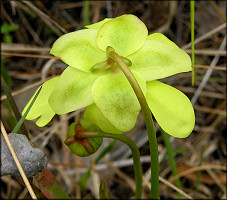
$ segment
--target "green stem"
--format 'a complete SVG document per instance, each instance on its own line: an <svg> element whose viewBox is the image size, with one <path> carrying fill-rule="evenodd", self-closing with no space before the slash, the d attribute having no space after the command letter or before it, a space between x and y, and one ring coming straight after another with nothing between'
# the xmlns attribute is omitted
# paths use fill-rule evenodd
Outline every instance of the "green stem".
<svg viewBox="0 0 227 200"><path fill-rule="evenodd" d="M113 51L111 51L112 48L107 47L107 52L108 52L111 59L116 63L117 63L127 78L131 85L136 95L141 106L146 125L147 130L148 134L150 150L151 162L151 198L154 199L158 199L159 195L159 167L158 152L158 148L157 143L156 134L152 117L151 112L149 108L144 95L140 87L132 73L125 63L123 61L119 55Z"/></svg>
<svg viewBox="0 0 227 200"><path fill-rule="evenodd" d="M89 5L89 1L87 0L84 1L83 14L83 20L84 26L89 25L90 24L89 15L90 9Z"/></svg>
<svg viewBox="0 0 227 200"><path fill-rule="evenodd" d="M191 53L192 57L192 86L194 86L195 74L195 70L194 65L195 61L194 46L194 2L195 4L194 0L191 0L190 2L190 6L191 22L191 45L192 55Z"/></svg>
<svg viewBox="0 0 227 200"><path fill-rule="evenodd" d="M77 133L76 137L80 139L86 138L97 137L103 137L115 139L123 142L128 145L132 152L133 160L134 171L136 183L136 190L135 195L136 199L141 199L142 191L142 171L141 167L139 150L138 150L137 146L134 141L125 135L121 134L111 134L103 132L89 131L82 131Z"/></svg>
<svg viewBox="0 0 227 200"><path fill-rule="evenodd" d="M200 169L199 171L198 169L197 174L195 185L195 191L196 195L195 199L199 199L197 197L198 189L200 181L200 179L202 171ZM200 166L203 164L204 158L205 147L203 145L200 158L199 165Z"/></svg>
<svg viewBox="0 0 227 200"><path fill-rule="evenodd" d="M167 149L167 153L171 168L172 172L173 175L176 176L178 175L178 172L176 162L175 162L173 149L171 143L169 139L169 135L163 130L161 130L162 135L166 149ZM175 180L175 184L181 189L181 183L179 178ZM178 193L179 198L181 198L184 196L180 193Z"/></svg>

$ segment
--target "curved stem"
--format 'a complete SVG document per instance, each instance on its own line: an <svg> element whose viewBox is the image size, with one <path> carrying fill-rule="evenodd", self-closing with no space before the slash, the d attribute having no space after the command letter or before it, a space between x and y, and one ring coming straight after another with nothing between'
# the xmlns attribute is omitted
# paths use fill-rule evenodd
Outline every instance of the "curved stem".
<svg viewBox="0 0 227 200"><path fill-rule="evenodd" d="M137 146L134 141L125 135L119 134L111 134L99 131L80 131L82 132L78 132L76 136L80 139L86 138L97 137L103 137L115 139L123 142L127 144L130 148L132 152L133 160L134 171L136 183L135 199L141 199L142 191L142 171L141 167L139 150L138 150Z"/></svg>
<svg viewBox="0 0 227 200"><path fill-rule="evenodd" d="M141 106L146 125L147 130L148 134L150 150L151 162L151 198L154 199L158 199L159 187L159 167L158 152L158 148L157 143L156 134L152 117L150 110L147 103L144 95L140 87L132 73L125 63L123 61L119 55L113 51L109 50L109 55L112 60L116 63L117 63L127 78L131 85L136 95ZM107 48L107 53L108 51L108 46Z"/></svg>

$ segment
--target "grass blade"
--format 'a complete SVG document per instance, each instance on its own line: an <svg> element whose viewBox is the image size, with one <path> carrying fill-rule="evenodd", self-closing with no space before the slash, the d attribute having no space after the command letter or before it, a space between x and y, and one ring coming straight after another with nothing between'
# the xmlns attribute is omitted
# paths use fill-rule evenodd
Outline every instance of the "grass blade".
<svg viewBox="0 0 227 200"><path fill-rule="evenodd" d="M174 151L171 144L169 139L169 135L163 130L161 130L163 139L164 141L165 146L167 150L167 154L169 159L170 165L172 172L173 175L176 176L178 175L178 172L176 163L174 157ZM179 178L175 180L175 184L181 189L181 183ZM182 198L183 197L182 194L178 193L179 198Z"/></svg>
<svg viewBox="0 0 227 200"><path fill-rule="evenodd" d="M202 171L200 169L199 171L198 169L197 174L195 185L195 190L196 194L197 194L200 181L200 179ZM201 153L199 165L200 167L202 165L204 160L204 155L205 149L203 146Z"/></svg>
<svg viewBox="0 0 227 200"><path fill-rule="evenodd" d="M109 199L109 196L106 189L106 185L104 181L105 180L101 180L99 191L99 198L102 199Z"/></svg>
<svg viewBox="0 0 227 200"><path fill-rule="evenodd" d="M24 121L27 115L31 108L38 96L42 88L42 86L41 86L38 91L31 103L25 113L21 118L13 130L12 133L17 133Z"/></svg>

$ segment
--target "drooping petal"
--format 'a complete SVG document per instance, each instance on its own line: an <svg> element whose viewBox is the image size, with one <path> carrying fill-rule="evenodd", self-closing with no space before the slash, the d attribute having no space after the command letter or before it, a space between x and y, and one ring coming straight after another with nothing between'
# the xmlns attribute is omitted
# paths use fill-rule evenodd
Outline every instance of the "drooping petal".
<svg viewBox="0 0 227 200"><path fill-rule="evenodd" d="M85 112L84 114L84 118L95 124L103 131L109 133L118 134L122 133L122 132L118 130L105 118L101 112L97 107L95 104L92 104L87 107Z"/></svg>
<svg viewBox="0 0 227 200"><path fill-rule="evenodd" d="M95 103L98 108L108 121L117 129L124 132L131 130L134 126L136 122L138 115L140 111L140 105L134 92L130 84L122 72L116 74L110 74L99 77L94 83L92 87L92 96ZM146 93L146 85L145 81L141 75L135 72L133 73L139 84L145 95Z"/></svg>
<svg viewBox="0 0 227 200"><path fill-rule="evenodd" d="M167 77L178 73L191 71L191 60L188 54L175 45L167 43L165 40L163 43L163 37L162 40L152 40L150 39L145 41L144 46L136 52L129 56L128 57L132 63L131 69L132 69L140 73L144 77L146 81L150 81Z"/></svg>
<svg viewBox="0 0 227 200"><path fill-rule="evenodd" d="M91 29L95 29L99 30L100 29L102 25L111 20L113 19L111 18L106 18L101 21L90 25L85 26L86 28Z"/></svg>
<svg viewBox="0 0 227 200"><path fill-rule="evenodd" d="M59 58L63 61L70 66L83 71L88 72L93 65L105 59L106 57L105 52L102 51L98 48L97 48L95 40L96 40L97 33L98 31L94 29L83 29L85 30L81 30L66 34L57 39L52 48L50 52L50 54L52 54Z"/></svg>
<svg viewBox="0 0 227 200"><path fill-rule="evenodd" d="M132 53L139 49L142 46L146 39L148 34L148 31L145 25L140 19L133 15L123 15L121 16L113 19L109 21L102 25L102 26L99 30L96 41L99 48L105 51L107 46L110 46L114 48L117 53L121 56L127 56Z"/></svg>
<svg viewBox="0 0 227 200"><path fill-rule="evenodd" d="M59 77L55 77L45 82L42 86L42 88L38 96L33 105L28 113L28 114L26 117L27 120L32 120L37 118L40 117L36 122L37 126L41 127L46 125L46 124L50 122L50 120L54 117L55 113L50 106L48 102L48 99ZM36 91L23 110L22 112L23 116L24 114L28 108L33 99L41 86L36 90Z"/></svg>
<svg viewBox="0 0 227 200"><path fill-rule="evenodd" d="M185 138L191 133L194 128L195 120L195 116L193 108L191 103L187 96L178 90L170 86L160 82L156 81L152 81L147 83L147 95L146 97L149 107L160 126L164 131L173 136L179 138Z"/></svg>
<svg viewBox="0 0 227 200"><path fill-rule="evenodd" d="M166 37L166 36L160 33L155 33L148 35L147 40L156 40L160 42L163 42L167 44L172 45L176 47L177 47L177 45Z"/></svg>
<svg viewBox="0 0 227 200"><path fill-rule="evenodd" d="M49 98L49 103L53 110L58 114L63 114L80 109L89 105L93 103L93 100L91 95L91 91L92 85L95 80L98 76L91 73L82 72L82 71L76 69L69 66L64 71L57 82L55 87Z"/></svg>

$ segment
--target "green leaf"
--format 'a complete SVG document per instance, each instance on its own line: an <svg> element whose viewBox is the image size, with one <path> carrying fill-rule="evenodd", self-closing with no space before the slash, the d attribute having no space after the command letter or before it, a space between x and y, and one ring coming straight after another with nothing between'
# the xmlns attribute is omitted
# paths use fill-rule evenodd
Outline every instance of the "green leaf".
<svg viewBox="0 0 227 200"><path fill-rule="evenodd" d="M2 34L6 34L10 32L17 31L15 30L19 29L19 24L12 24L12 25L5 22L1 25L1 32Z"/></svg>
<svg viewBox="0 0 227 200"><path fill-rule="evenodd" d="M36 176L35 177L33 181L34 185L40 190L42 195L43 195L48 199L70 199L70 198L67 194L58 183L54 175L47 169L46 170L40 173Z"/></svg>
<svg viewBox="0 0 227 200"><path fill-rule="evenodd" d="M156 81L152 81L147 83L147 94L146 98L148 103L148 105L161 128L170 135L179 138L185 138L191 133L194 128L195 120L195 116L193 108L191 103L187 96L178 90L170 86L160 82Z"/></svg>
<svg viewBox="0 0 227 200"><path fill-rule="evenodd" d="M191 60L188 54L175 45L170 45L171 41L170 40L167 44L166 39L162 39L161 41L157 40L150 39L145 42L143 47L138 51L127 57L132 61L131 69L132 69L140 73L144 77L146 81L150 81L167 77L178 73L191 71Z"/></svg>
<svg viewBox="0 0 227 200"><path fill-rule="evenodd" d="M104 156L112 150L116 143L116 140L113 140L112 142L107 145L109 146L107 146L103 149L99 155L98 154L95 160L96 165Z"/></svg>
<svg viewBox="0 0 227 200"><path fill-rule="evenodd" d="M13 42L13 39L11 35L7 33L8 34L4 34L3 39L4 37L4 42L10 44L14 43Z"/></svg>
<svg viewBox="0 0 227 200"><path fill-rule="evenodd" d="M64 71L57 82L55 87L49 98L49 103L52 108L56 113L60 115L63 114L80 109L89 105L93 103L93 100L91 94L91 90L93 82L95 81L98 76L94 74L90 73L87 73L76 69L69 66Z"/></svg>
<svg viewBox="0 0 227 200"><path fill-rule="evenodd" d="M103 179L101 179L99 190L99 198L102 199L109 199L109 196L107 192L106 185Z"/></svg>
<svg viewBox="0 0 227 200"><path fill-rule="evenodd" d="M91 29L95 29L99 30L103 24L104 24L109 21L113 19L111 18L106 18L96 23L89 25L85 26L86 28Z"/></svg>
<svg viewBox="0 0 227 200"><path fill-rule="evenodd" d="M92 96L95 103L98 108L105 117L115 128L123 132L131 130L134 126L136 122L138 115L140 111L140 105L134 92L130 84L127 79L121 71L120 73L116 74L110 74L99 77L94 83L92 87ZM145 81L141 75L135 72L133 73L139 84L145 95L146 93L146 85Z"/></svg>
<svg viewBox="0 0 227 200"><path fill-rule="evenodd" d="M40 117L36 122L37 126L41 126L40 127L44 126L48 123L49 123L52 118L54 117L55 113L49 105L48 100L49 97L59 77L55 77L45 82L42 86L42 88L39 95L33 105L26 118L28 120L32 120L37 118ZM29 106L39 89L40 88L38 88L35 93L25 107L22 112L22 115L24 115Z"/></svg>
<svg viewBox="0 0 227 200"><path fill-rule="evenodd" d="M114 48L117 53L121 56L127 56L132 53L138 50L144 43L147 37L148 33L148 31L145 25L140 19L133 15L123 15L121 16L113 19L103 24L101 28L99 29L96 42L97 42L97 46L101 49L105 51L107 46L110 46Z"/></svg>
<svg viewBox="0 0 227 200"><path fill-rule="evenodd" d="M103 131L109 133L117 134L121 134L122 132L118 130L105 118L101 112L97 107L95 104L92 104L87 107L85 112L84 114L84 118L88 119L91 122L95 124Z"/></svg>
<svg viewBox="0 0 227 200"><path fill-rule="evenodd" d="M90 176L90 172L91 173L89 169L88 171L84 173L80 179L79 184L80 187L82 191L82 194L84 192L86 184L87 184L87 181Z"/></svg>
<svg viewBox="0 0 227 200"><path fill-rule="evenodd" d="M52 54L59 58L63 61L70 66L83 71L86 72L90 72L90 68L95 64L101 61L106 59L106 57L105 52L104 52L97 48L95 41L96 39L97 33L98 31L94 29L83 29L85 30L81 30L66 34L57 39L53 45L52 50L51 48L50 54Z"/></svg>

